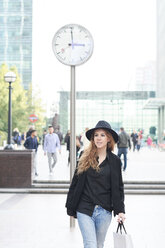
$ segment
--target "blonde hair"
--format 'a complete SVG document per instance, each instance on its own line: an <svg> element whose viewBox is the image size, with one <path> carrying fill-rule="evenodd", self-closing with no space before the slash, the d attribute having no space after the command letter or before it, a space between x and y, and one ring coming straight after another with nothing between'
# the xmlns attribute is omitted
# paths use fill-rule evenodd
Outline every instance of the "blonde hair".
<svg viewBox="0 0 165 248"><path fill-rule="evenodd" d="M98 162L97 157L98 159L97 148L94 142L94 133L93 133L91 138L90 143L87 149L85 150L84 151L80 159L79 160L77 174L80 174L87 170L91 167L97 171L99 171ZM107 150L112 151L113 151L115 146L115 142L112 136L108 131L104 130L106 135L109 140L109 142L107 144Z"/></svg>

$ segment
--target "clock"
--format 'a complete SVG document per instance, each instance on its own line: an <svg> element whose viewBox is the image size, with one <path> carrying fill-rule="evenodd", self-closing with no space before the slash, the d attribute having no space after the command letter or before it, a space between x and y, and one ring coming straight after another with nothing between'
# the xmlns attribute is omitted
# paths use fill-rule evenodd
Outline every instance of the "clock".
<svg viewBox="0 0 165 248"><path fill-rule="evenodd" d="M88 30L82 26L75 24L69 24L71 25L66 25L58 30L54 36L52 44L53 50L55 54L55 55L60 62L66 65L73 66L80 65L86 62L91 56L93 52L93 48L94 44L92 36Z"/></svg>

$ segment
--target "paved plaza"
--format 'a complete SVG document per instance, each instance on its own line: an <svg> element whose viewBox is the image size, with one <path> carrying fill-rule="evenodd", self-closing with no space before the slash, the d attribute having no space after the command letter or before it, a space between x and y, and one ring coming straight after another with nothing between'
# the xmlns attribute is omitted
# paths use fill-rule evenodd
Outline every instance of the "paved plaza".
<svg viewBox="0 0 165 248"><path fill-rule="evenodd" d="M0 248L83 248L81 235L76 220L76 227L70 230L69 223L70 218L66 214L65 203L66 199L66 195L47 194L0 194ZM126 220L125 225L128 233L132 235L134 246L134 248L149 248L164 247L165 241L165 230L164 226L165 218L164 212L165 200L165 195L126 195L125 203L126 205ZM146 147L138 153L130 152L128 156L128 166L127 171L123 174L124 180L164 180L165 176L165 153L155 150L149 151ZM69 179L69 168L67 165L67 154L64 146L61 155L58 155L58 162L55 169L53 177L49 178L47 159L43 154L41 148L38 155L38 163L39 179ZM105 248L113 248L113 231L116 231L117 223L114 217L108 232L105 244Z"/></svg>
<svg viewBox="0 0 165 248"><path fill-rule="evenodd" d="M161 152L156 149L149 150L147 147L143 147L140 151L141 152L135 152L129 151L128 154L128 164L127 169L123 174L124 181L125 180L136 180L145 181L143 180L150 181L156 181L158 180L165 181L165 152ZM47 157L47 156L42 155L44 154L42 148L40 147L38 154L38 169L39 175L38 179L45 180L49 179L50 180L69 180L70 176L70 169L67 164L67 161L68 153L65 146L62 146L62 152L60 155L58 152L58 163L57 163L55 168L54 175L49 177L49 173ZM123 162L123 157L121 157L121 158ZM117 152L115 149L115 153Z"/></svg>

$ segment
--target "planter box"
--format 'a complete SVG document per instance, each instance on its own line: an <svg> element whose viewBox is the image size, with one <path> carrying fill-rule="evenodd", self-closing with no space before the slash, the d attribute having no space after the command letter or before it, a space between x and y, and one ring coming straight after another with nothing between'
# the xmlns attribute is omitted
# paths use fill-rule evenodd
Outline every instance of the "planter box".
<svg viewBox="0 0 165 248"><path fill-rule="evenodd" d="M34 160L34 151L32 150L10 150L12 151L6 150L0 150L0 187L3 188L27 188L31 187L32 181L32 171Z"/></svg>

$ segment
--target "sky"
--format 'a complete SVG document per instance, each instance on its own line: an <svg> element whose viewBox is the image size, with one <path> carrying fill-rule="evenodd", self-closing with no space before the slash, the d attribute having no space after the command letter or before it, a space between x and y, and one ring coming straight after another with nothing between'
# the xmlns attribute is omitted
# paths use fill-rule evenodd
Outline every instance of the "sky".
<svg viewBox="0 0 165 248"><path fill-rule="evenodd" d="M57 101L57 92L61 90L70 90L70 67L62 64L56 59L52 49L52 39L57 30L63 26L72 23L81 25L88 29L92 35L94 40L94 49L92 57L84 64L76 67L76 91L96 91L127 90L133 90L135 83L135 72L137 67L144 66L147 62L156 60L156 0L105 0L101 1L95 0L92 1L86 0L33 0L33 84L39 86L43 100L47 103L48 109L52 102Z"/></svg>

